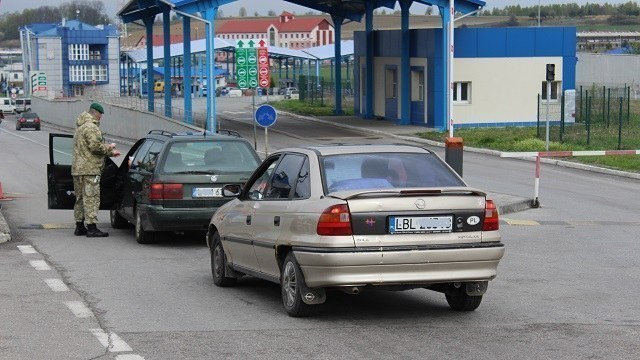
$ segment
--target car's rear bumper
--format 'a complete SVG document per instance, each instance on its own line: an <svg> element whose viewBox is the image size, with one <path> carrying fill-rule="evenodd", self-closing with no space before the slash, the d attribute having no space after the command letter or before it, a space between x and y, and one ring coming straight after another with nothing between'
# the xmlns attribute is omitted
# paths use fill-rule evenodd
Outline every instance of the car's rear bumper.
<svg viewBox="0 0 640 360"><path fill-rule="evenodd" d="M30 122L26 122L22 123L19 123L19 127L22 128L38 128L40 127L40 123Z"/></svg>
<svg viewBox="0 0 640 360"><path fill-rule="evenodd" d="M414 285L462 281L473 281L490 280L496 277L498 264L504 253L504 246L500 243L486 245L476 244L467 247L439 248L424 250L390 250L353 248L350 252L343 249L334 252L330 249L294 248L296 258L304 275L307 286L312 287L379 285Z"/></svg>
<svg viewBox="0 0 640 360"><path fill-rule="evenodd" d="M141 216L145 230L154 231L205 231L210 221L213 214L218 208L167 208L160 206L149 206L141 208Z"/></svg>

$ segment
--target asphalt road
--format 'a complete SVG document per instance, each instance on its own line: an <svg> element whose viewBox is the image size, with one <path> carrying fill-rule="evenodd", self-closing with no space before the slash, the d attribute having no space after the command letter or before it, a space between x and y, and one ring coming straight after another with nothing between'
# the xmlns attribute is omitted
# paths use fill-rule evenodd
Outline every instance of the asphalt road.
<svg viewBox="0 0 640 360"><path fill-rule="evenodd" d="M540 194L543 207L502 217L501 233L507 248L496 279L491 282L480 309L471 313L450 312L443 295L423 290L396 292L367 291L356 297L332 291L321 314L311 319L290 319L282 309L279 286L251 278L242 279L235 288L215 288L210 275L209 254L203 239L172 235L153 245L137 245L132 229L110 230L106 211L99 214L100 228L111 233L109 238L91 239L73 236L72 212L46 210L46 164L48 160L48 125L40 131L15 131L10 117L0 125L0 182L12 201L2 201L2 211L12 229L13 241L0 245L0 359L150 359L271 358L290 359L377 358L542 359L636 359L640 357L640 297L638 260L640 220L639 181L543 165ZM486 190L530 197L533 190L533 163L466 153L464 173L469 184ZM371 143L398 143L393 139L337 129L317 124L300 122L293 126L269 131L269 151L280 147L328 142ZM222 110L222 117L233 117L233 121L220 120L222 127L236 129L249 139L254 138L246 103ZM113 335L110 344L123 351L107 351L93 332L96 328ZM60 279L70 291L54 291L43 280ZM51 270L37 270L33 260L44 260ZM257 149L265 149L262 129L257 136ZM21 247L32 245L35 253Z"/></svg>

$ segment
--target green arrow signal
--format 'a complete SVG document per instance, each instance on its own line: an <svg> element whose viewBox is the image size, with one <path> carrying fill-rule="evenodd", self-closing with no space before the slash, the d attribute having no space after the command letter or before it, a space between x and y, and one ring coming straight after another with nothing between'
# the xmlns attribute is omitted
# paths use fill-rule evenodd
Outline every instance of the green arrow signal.
<svg viewBox="0 0 640 360"><path fill-rule="evenodd" d="M237 44L239 48L242 48L244 45L244 41L243 43L241 39Z"/></svg>
<svg viewBox="0 0 640 360"><path fill-rule="evenodd" d="M248 43L249 47L253 48L255 44L253 41L254 40L250 40Z"/></svg>

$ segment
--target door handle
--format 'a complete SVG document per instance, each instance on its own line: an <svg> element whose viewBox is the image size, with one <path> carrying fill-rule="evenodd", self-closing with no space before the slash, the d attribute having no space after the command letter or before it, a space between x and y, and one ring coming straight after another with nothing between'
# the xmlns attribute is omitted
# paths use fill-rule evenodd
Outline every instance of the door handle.
<svg viewBox="0 0 640 360"><path fill-rule="evenodd" d="M274 226L279 226L280 224L280 216L275 216L274 219Z"/></svg>
<svg viewBox="0 0 640 360"><path fill-rule="evenodd" d="M251 215L248 215L246 219L246 223L247 225L251 225L251 221L252 217Z"/></svg>

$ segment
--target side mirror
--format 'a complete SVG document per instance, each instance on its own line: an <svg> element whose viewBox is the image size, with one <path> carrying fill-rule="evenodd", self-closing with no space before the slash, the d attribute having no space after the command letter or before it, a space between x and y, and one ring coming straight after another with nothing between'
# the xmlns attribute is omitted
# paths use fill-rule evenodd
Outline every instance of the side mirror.
<svg viewBox="0 0 640 360"><path fill-rule="evenodd" d="M227 184L222 187L222 191L223 197L237 197L240 193L242 189L243 188L239 185L235 184Z"/></svg>

